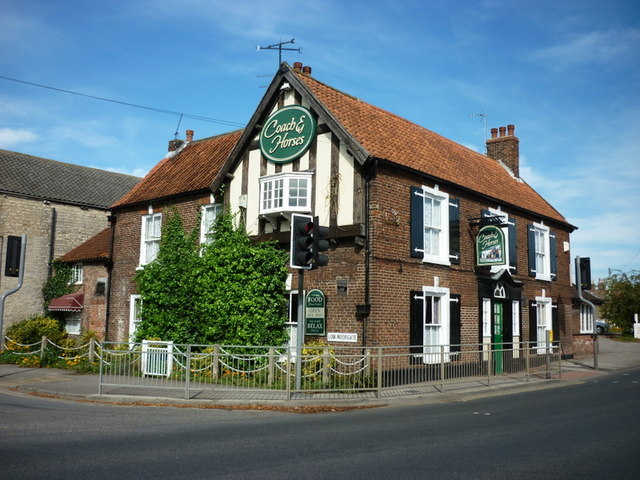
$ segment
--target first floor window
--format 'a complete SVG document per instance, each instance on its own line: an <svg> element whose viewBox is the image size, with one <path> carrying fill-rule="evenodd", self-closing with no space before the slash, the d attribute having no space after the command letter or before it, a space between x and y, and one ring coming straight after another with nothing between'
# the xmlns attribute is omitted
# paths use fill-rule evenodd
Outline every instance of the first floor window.
<svg viewBox="0 0 640 480"><path fill-rule="evenodd" d="M593 309L588 304L580 303L580 333L593 333L594 329L593 316Z"/></svg>
<svg viewBox="0 0 640 480"><path fill-rule="evenodd" d="M311 188L312 172L288 172L260 178L260 213L263 214L285 212L307 212L311 210Z"/></svg>
<svg viewBox="0 0 640 480"><path fill-rule="evenodd" d="M153 261L157 257L159 250L161 233L162 215L161 213L153 213L142 216L141 238L140 257L140 267Z"/></svg>
<svg viewBox="0 0 640 480"><path fill-rule="evenodd" d="M82 264L78 263L74 264L73 263L71 270L72 274L72 278L71 283L76 285L84 283L83 282L83 271Z"/></svg>
<svg viewBox="0 0 640 480"><path fill-rule="evenodd" d="M141 321L141 315L142 297L136 294L130 296L129 329L129 340L134 342L136 331Z"/></svg>
<svg viewBox="0 0 640 480"><path fill-rule="evenodd" d="M201 245L212 243L215 236L214 228L216 219L222 212L222 204L209 204L202 207L201 218L200 241Z"/></svg>
<svg viewBox="0 0 640 480"><path fill-rule="evenodd" d="M533 223L528 226L528 238L529 276L542 280L550 281L556 279L557 271L556 244L556 236L548 227L542 224Z"/></svg>
<svg viewBox="0 0 640 480"><path fill-rule="evenodd" d="M459 199L450 199L449 195L436 188L423 187L411 187L410 211L411 217L411 257L419 258L425 262L446 265L460 262L460 221L459 212L460 204Z"/></svg>

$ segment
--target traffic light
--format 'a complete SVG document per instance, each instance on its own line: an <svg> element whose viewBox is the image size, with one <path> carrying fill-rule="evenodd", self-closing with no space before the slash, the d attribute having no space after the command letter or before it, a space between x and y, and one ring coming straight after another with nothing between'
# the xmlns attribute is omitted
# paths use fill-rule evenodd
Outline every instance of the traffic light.
<svg viewBox="0 0 640 480"><path fill-rule="evenodd" d="M318 217L313 217L309 215L296 214L292 214L291 221L290 264L291 268L310 269L328 265L328 256L319 253L328 250L329 242L325 238L330 230L326 227L321 227L318 222Z"/></svg>

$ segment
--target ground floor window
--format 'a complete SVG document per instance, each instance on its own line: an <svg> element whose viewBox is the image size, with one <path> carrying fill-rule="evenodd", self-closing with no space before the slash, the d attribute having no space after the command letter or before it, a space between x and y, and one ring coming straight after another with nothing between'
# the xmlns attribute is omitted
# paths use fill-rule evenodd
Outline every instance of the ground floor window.
<svg viewBox="0 0 640 480"><path fill-rule="evenodd" d="M141 321L141 317L140 315L142 303L142 297L136 294L130 296L130 302L129 335L129 341L134 341L136 331Z"/></svg>
<svg viewBox="0 0 640 480"><path fill-rule="evenodd" d="M551 298L544 296L538 296L531 305L530 320L530 340L534 342L534 346L538 354L544 354L550 346L547 343L547 332L549 332L549 338L551 342L560 339L553 338L559 334L558 329L558 316L557 305L553 304Z"/></svg>
<svg viewBox="0 0 640 480"><path fill-rule="evenodd" d="M590 305L582 303L580 306L580 333L593 333L594 329L594 323L593 310Z"/></svg>
<svg viewBox="0 0 640 480"><path fill-rule="evenodd" d="M64 322L64 326L65 330L68 334L75 335L81 335L81 313L75 313L73 314L69 314L65 315Z"/></svg>
<svg viewBox="0 0 640 480"><path fill-rule="evenodd" d="M435 281L433 286L424 286L421 291L412 291L410 299L410 351L424 363L438 363L443 360L448 362L451 352L460 350L460 296L450 294L450 289L439 287ZM446 354L444 358L440 354L444 352Z"/></svg>

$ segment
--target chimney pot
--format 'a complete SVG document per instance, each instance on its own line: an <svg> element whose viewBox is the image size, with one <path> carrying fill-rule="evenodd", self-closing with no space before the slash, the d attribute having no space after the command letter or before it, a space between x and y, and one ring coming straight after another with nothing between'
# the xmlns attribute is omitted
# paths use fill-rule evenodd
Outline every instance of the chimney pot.
<svg viewBox="0 0 640 480"><path fill-rule="evenodd" d="M302 62L294 62L293 67L294 71L299 72L302 70L303 66Z"/></svg>
<svg viewBox="0 0 640 480"><path fill-rule="evenodd" d="M500 137L504 137L506 134L506 127L502 126L503 127L499 127Z"/></svg>
<svg viewBox="0 0 640 480"><path fill-rule="evenodd" d="M311 66L305 66L302 68L302 72L308 75L311 75L312 70Z"/></svg>
<svg viewBox="0 0 640 480"><path fill-rule="evenodd" d="M510 136L514 136L515 125L511 124L510 124L508 125L507 126L507 135Z"/></svg>
<svg viewBox="0 0 640 480"><path fill-rule="evenodd" d="M497 138L498 132L498 128L491 128L491 138Z"/></svg>
<svg viewBox="0 0 640 480"><path fill-rule="evenodd" d="M194 130L186 130L186 140L187 142L191 142L193 139L194 134Z"/></svg>

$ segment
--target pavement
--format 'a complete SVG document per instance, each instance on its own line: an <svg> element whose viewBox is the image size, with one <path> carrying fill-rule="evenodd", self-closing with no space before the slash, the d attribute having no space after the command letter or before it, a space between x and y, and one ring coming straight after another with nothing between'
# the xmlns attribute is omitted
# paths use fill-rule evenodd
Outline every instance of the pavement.
<svg viewBox="0 0 640 480"><path fill-rule="evenodd" d="M408 404L423 404L467 401L475 398L516 393L534 389L559 387L586 381L600 375L640 367L640 341L632 342L618 341L607 336L599 336L598 368L594 370L594 355L590 354L562 361L560 372L554 371L549 379L534 376L516 381L501 381L499 376L488 387L486 382L471 381L447 386L444 392L433 386L417 387L406 391L386 392L381 398L374 395L301 395L290 400L279 397L241 396L236 391L221 396L184 399L184 391L173 392L149 390L132 394L123 394L117 390L104 389L103 394L98 394L99 376L95 374L81 374L68 370L44 368L27 368L9 364L0 364L0 390L6 390L44 397L79 401L131 405L194 407L203 408L267 409L303 412L330 411Z"/></svg>

